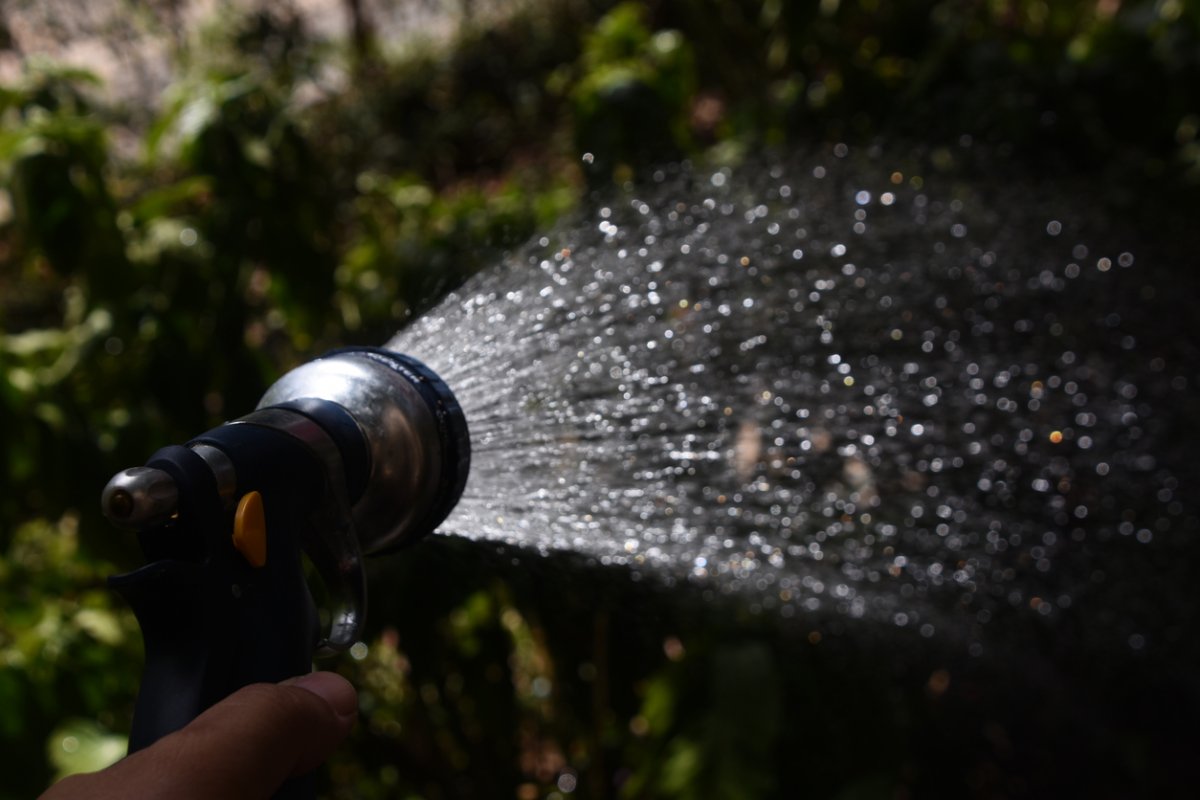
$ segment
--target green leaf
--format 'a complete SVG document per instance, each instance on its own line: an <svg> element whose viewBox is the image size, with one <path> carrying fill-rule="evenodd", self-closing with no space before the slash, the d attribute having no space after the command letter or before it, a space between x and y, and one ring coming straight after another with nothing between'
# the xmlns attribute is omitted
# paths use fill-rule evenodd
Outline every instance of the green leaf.
<svg viewBox="0 0 1200 800"><path fill-rule="evenodd" d="M47 742L47 758L55 769L57 779L76 773L93 772L108 767L124 756L128 745L126 737L115 734L98 724L89 720L73 719L64 723L54 730Z"/></svg>

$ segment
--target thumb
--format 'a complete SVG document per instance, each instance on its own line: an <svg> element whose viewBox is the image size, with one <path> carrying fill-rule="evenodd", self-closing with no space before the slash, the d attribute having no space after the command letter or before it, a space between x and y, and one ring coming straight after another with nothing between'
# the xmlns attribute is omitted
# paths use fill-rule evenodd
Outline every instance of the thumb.
<svg viewBox="0 0 1200 800"><path fill-rule="evenodd" d="M97 774L71 777L55 785L42 800L98 799L111 797L172 798L187 800L216 797L249 800L267 799L287 778L308 772L324 761L348 734L356 718L356 694L349 682L334 673L320 672L295 678L277 685L259 684L244 687L204 712L184 728Z"/></svg>

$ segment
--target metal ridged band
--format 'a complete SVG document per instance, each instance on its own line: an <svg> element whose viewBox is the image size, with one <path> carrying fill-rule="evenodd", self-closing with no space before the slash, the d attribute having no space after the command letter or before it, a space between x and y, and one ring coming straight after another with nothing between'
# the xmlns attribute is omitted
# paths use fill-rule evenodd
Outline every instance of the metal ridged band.
<svg viewBox="0 0 1200 800"><path fill-rule="evenodd" d="M436 373L422 362L410 356L381 348L359 347L338 349L326 355L360 355L387 366L405 378L418 390L433 414L438 430L438 439L441 444L441 478L436 496L425 522L425 527L432 531L445 520L460 498L465 488L470 466L470 443L468 426L462 409L449 387Z"/></svg>
<svg viewBox="0 0 1200 800"><path fill-rule="evenodd" d="M286 374L267 391L258 407L279 406L294 407L309 398L339 405L353 418L363 435L369 455L370 474L361 497L353 503L352 512L364 553L375 554L412 542L433 531L445 519L461 495L469 469L470 449L465 416L448 387L433 371L415 359L378 348L350 348L331 352Z"/></svg>

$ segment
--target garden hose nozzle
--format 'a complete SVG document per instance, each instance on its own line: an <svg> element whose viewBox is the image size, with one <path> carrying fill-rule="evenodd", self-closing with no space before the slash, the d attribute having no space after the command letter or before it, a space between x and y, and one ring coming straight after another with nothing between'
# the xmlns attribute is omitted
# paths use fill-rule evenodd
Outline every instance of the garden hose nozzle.
<svg viewBox="0 0 1200 800"><path fill-rule="evenodd" d="M145 465L118 473L102 491L102 510L115 525L136 530L150 564L109 581L135 609L146 644L146 665L130 741L131 752L180 727L221 698L247 683L282 680L310 670L313 656L346 649L358 639L367 603L362 554L376 554L413 541L436 529L457 503L468 476L470 449L466 420L450 389L435 373L413 358L379 348L350 348L334 351L286 374L266 392L255 412L206 432L185 445L162 448ZM305 578L306 557L320 580L324 621Z"/></svg>

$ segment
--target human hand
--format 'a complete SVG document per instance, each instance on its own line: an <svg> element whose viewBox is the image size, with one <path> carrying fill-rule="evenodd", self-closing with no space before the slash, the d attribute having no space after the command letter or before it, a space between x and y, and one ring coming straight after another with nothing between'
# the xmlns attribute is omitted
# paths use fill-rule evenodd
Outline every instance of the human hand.
<svg viewBox="0 0 1200 800"><path fill-rule="evenodd" d="M286 779L309 772L325 760L352 729L357 713L357 695L349 682L335 673L319 672L278 683L246 686L210 708L181 730L99 772L70 776L52 786L39 800L114 800L135 797L141 800L207 800L212 797L233 800L268 800Z"/></svg>

